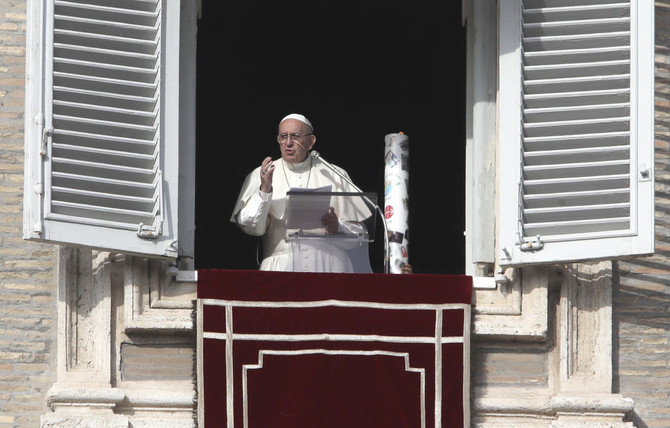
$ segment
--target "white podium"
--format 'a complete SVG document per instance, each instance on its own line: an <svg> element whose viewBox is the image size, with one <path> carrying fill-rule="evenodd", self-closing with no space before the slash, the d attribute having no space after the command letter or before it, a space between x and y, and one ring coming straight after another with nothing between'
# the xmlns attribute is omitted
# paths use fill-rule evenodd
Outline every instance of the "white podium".
<svg viewBox="0 0 670 428"><path fill-rule="evenodd" d="M286 238L291 248L291 261L288 265L296 272L372 273L369 260L369 243L374 240L375 222L376 194L367 192L333 192L322 189L292 189L287 194L286 211L287 231ZM337 233L328 233L322 225L321 219L331 208L338 217L339 223Z"/></svg>

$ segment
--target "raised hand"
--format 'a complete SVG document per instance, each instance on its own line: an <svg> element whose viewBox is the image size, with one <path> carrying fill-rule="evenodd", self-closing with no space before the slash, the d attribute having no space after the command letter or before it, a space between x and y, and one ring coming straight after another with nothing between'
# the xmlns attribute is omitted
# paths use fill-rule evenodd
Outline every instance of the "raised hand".
<svg viewBox="0 0 670 428"><path fill-rule="evenodd" d="M266 157L263 161L261 166L260 173L261 183L260 190L266 193L270 193L272 190L272 186L273 174L275 166L271 157Z"/></svg>

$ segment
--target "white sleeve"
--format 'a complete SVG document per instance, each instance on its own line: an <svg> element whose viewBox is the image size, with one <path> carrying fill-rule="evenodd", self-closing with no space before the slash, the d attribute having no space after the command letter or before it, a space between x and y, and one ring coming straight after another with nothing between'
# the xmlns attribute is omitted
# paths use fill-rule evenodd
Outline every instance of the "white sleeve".
<svg viewBox="0 0 670 428"><path fill-rule="evenodd" d="M252 195L236 216L237 223L244 232L250 235L258 236L262 236L265 232L267 228L267 222L270 205L272 198L272 193L266 193L259 190Z"/></svg>
<svg viewBox="0 0 670 428"><path fill-rule="evenodd" d="M362 234L367 234L367 230L364 224L360 222L338 221L339 225L338 226L338 232L357 235Z"/></svg>

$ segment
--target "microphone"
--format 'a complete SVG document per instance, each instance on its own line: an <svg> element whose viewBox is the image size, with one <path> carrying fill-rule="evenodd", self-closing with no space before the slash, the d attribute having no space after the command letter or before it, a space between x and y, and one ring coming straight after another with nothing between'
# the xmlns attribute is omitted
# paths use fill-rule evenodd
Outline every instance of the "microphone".
<svg viewBox="0 0 670 428"><path fill-rule="evenodd" d="M389 273L389 250L388 231L385 216L378 204L374 203L367 197L363 196L364 199L370 204L374 206L376 211L380 215L384 229L384 273ZM317 150L311 150L310 155L313 159L317 159L329 169L334 172L359 193L364 193L359 187L354 184L352 180L342 173L330 163L323 158Z"/></svg>
<svg viewBox="0 0 670 428"><path fill-rule="evenodd" d="M347 182L350 186L354 188L354 190L358 192L363 193L363 191L350 180L347 176L343 174L336 168L330 163L323 158L318 151L312 150L309 155L314 159L318 159L319 160L332 171L336 173L340 177ZM377 204L372 204L375 205Z"/></svg>

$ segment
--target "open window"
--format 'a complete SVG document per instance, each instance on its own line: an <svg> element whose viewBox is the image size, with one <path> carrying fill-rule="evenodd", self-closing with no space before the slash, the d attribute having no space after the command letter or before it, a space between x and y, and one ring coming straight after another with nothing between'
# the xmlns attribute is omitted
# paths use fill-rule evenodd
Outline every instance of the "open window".
<svg viewBox="0 0 670 428"><path fill-rule="evenodd" d="M433 155L435 149L452 150L459 140L442 136L441 130L462 127L462 116L446 114L438 100L462 80L430 77L436 66L412 57L411 64L423 64L423 68L389 67L383 76L397 75L398 92L378 90L375 96L387 105L396 100L437 95L411 125L422 135L413 158L421 151L431 158L413 170L410 186L415 186L410 223L423 223L426 253L436 254L436 265L455 261L446 251L461 251L462 222L443 216L463 211L454 207L454 192L443 186L466 187L440 176L445 170L472 173L477 162L487 174L468 177L469 200L480 202L465 218L478 218L467 230L472 262L514 266L651 253L653 249L653 8L652 2L611 3L604 0L564 0L554 7L541 0L517 0L493 3L493 22L500 24L492 42L478 41L468 56L476 58L486 46L495 49L488 70L479 64L470 68L472 102L467 109L472 140L478 145L463 168L444 167L444 158L455 165L462 160ZM25 238L163 257L192 256L194 251L195 181L195 2L166 0L54 1L28 0L26 108ZM338 150L322 151L347 169L360 164L363 189L381 189L381 167L377 178L370 176L370 164L360 159L374 159L384 132L407 131L394 127L417 109L417 103L399 103L393 116L378 114L370 103L353 103L342 94L316 94L306 82L326 88L345 78L371 85L379 79L372 59L394 58L395 53L365 49L366 55L351 58L359 67L337 62L338 75L316 74L306 66L295 80L279 74L288 87L276 91L270 81L248 81L273 100L288 100L276 105L247 97L246 104L224 112L228 124L255 113L246 131L212 143L221 133L200 135L205 152L197 168L202 172L212 166L217 174L233 143L271 141L276 123L258 126L258 118L278 117L294 109L312 109L317 117L333 116L327 106L345 106L347 115L364 117L340 136L341 119L319 130L330 137L332 146L344 143L357 149L354 159ZM257 161L251 158L226 164L225 190L211 183L212 176L200 174L217 192L197 184L209 207L200 217L216 227L201 229L212 242L235 246L225 220L243 177ZM265 13L267 33L259 33L244 49L235 47L244 41L231 35L226 54L242 50L246 68L217 70L212 81L224 86L250 69L284 62L280 44L267 56L255 55L269 41L277 15ZM401 40L417 53L444 49L441 44L428 45L429 40L461 40L456 32L439 37L429 34ZM459 27L460 22L422 21L418 12L412 15L416 28ZM343 10L330 24L339 29L353 20ZM205 109L198 114L219 124L221 110ZM257 22L254 8L238 15L241 21ZM378 10L360 10L360 21L379 15ZM446 197L424 192L438 184ZM449 243L443 254L435 250L434 241ZM312 60L320 48L318 40L308 48ZM222 259L219 252L209 251L212 264ZM413 232L413 244L421 242L418 227ZM405 6L393 2L390 16ZM225 108L226 97L217 97L217 107ZM463 4L481 12L475 0ZM327 61L315 68L323 71L333 64ZM214 1L204 13L216 14ZM431 273L459 273L434 269ZM291 12L282 5L277 13Z"/></svg>
<svg viewBox="0 0 670 428"><path fill-rule="evenodd" d="M228 221L245 176L267 156L280 157L276 137L278 121L289 112L303 113L314 123L317 140L315 148L326 160L346 170L359 188L378 194L378 202L384 202L384 135L401 131L409 136L410 261L416 273L463 274L464 186L464 127L465 36L460 17L461 2L436 3L429 0L419 0L411 4L401 0L388 1L383 4L346 0L334 3L297 0L264 3L260 9L256 3L204 0L198 30L198 144L196 216L196 267L201 268L258 269L256 240ZM370 245L370 262L374 272L383 272L383 229L378 220L375 242ZM213 57L225 58L226 67L212 66ZM221 24L221 17L234 17Z"/></svg>

